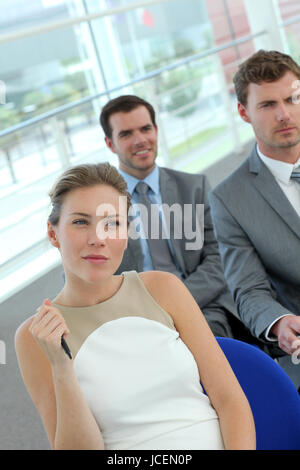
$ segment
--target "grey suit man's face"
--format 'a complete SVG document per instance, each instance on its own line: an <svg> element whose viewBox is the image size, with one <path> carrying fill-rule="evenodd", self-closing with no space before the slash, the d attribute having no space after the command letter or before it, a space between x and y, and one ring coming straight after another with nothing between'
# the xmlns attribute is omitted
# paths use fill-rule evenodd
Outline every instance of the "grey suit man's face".
<svg viewBox="0 0 300 470"><path fill-rule="evenodd" d="M253 128L259 147L263 154L272 158L284 161L294 160L293 153L299 157L300 147L300 115L299 92L299 85L295 86L298 79L293 73L289 71L280 79L274 82L263 82L260 84L251 83L248 88L248 97L246 107L239 103L238 107L239 113L243 120L251 124Z"/></svg>
<svg viewBox="0 0 300 470"><path fill-rule="evenodd" d="M129 112L118 112L111 115L109 120L112 131L112 138L105 139L107 145L112 152L116 153L119 159L120 169L138 178L143 179L154 169L157 152L157 137L158 133L157 128L152 122L150 114L145 106L140 106Z"/></svg>

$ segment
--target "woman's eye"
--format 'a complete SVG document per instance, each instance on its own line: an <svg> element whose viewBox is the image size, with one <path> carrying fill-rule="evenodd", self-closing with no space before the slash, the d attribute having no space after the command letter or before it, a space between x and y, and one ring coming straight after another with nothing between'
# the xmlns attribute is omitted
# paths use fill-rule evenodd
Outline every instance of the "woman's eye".
<svg viewBox="0 0 300 470"><path fill-rule="evenodd" d="M77 219L79 220L74 220L72 223L75 225L83 225L87 224L87 221L83 219Z"/></svg>
<svg viewBox="0 0 300 470"><path fill-rule="evenodd" d="M120 222L116 220L109 220L111 221L106 221L104 225L105 228L103 229L108 230L115 230L120 226Z"/></svg>
<svg viewBox="0 0 300 470"><path fill-rule="evenodd" d="M115 220L111 220L113 221L108 221L107 224L108 227L115 227L120 225L120 222Z"/></svg>

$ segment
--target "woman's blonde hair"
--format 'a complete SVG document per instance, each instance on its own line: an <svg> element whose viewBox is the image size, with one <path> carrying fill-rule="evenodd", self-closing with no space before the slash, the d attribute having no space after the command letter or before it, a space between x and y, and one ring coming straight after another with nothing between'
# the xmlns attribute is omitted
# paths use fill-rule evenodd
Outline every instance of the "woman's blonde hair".
<svg viewBox="0 0 300 470"><path fill-rule="evenodd" d="M58 179L53 186L49 193L52 205L52 209L48 219L50 223L54 226L59 223L62 205L67 194L71 191L80 188L92 187L100 184L109 185L115 189L123 196L127 196L127 210L128 212L131 204L131 197L127 190L127 184L115 167L114 167L107 162L106 163L92 164L84 164L72 167L65 171Z"/></svg>

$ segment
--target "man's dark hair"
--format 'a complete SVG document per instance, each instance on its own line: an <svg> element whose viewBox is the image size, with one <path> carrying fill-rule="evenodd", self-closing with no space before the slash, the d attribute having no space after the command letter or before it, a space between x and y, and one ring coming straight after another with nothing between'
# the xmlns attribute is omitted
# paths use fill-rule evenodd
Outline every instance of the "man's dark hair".
<svg viewBox="0 0 300 470"><path fill-rule="evenodd" d="M138 107L143 106L149 111L152 123L156 126L155 116L155 112L153 106L149 103L143 99L137 96L133 95L123 95L109 101L103 108L100 115L100 123L104 132L105 136L111 139L112 137L112 131L109 120L111 115L115 113L122 112L126 113L132 111Z"/></svg>
<svg viewBox="0 0 300 470"><path fill-rule="evenodd" d="M238 70L233 79L233 80L238 101L245 106L247 105L248 91L248 87L250 83L260 84L263 82L271 82L276 81L283 77L286 72L290 71L300 80L300 67L289 55L276 51L270 51L260 50L254 54L240 65Z"/></svg>

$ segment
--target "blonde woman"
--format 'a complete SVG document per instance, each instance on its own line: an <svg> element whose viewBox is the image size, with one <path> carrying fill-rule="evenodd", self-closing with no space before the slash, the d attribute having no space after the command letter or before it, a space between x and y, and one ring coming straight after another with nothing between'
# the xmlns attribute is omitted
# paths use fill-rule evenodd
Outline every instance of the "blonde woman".
<svg viewBox="0 0 300 470"><path fill-rule="evenodd" d="M48 236L51 244L60 251L65 274L65 285L53 300L46 299L37 312L18 328L15 339L17 356L25 385L41 417L51 445L52 449L105 449L109 450L172 449L255 449L255 430L250 407L231 369L195 301L181 281L172 274L155 271L140 273L133 271L114 276L127 245L127 214L130 204L125 182L114 167L107 164L77 166L66 171L55 184L51 192L52 210L48 222ZM62 337L70 348L71 356L67 355L62 345Z"/></svg>

